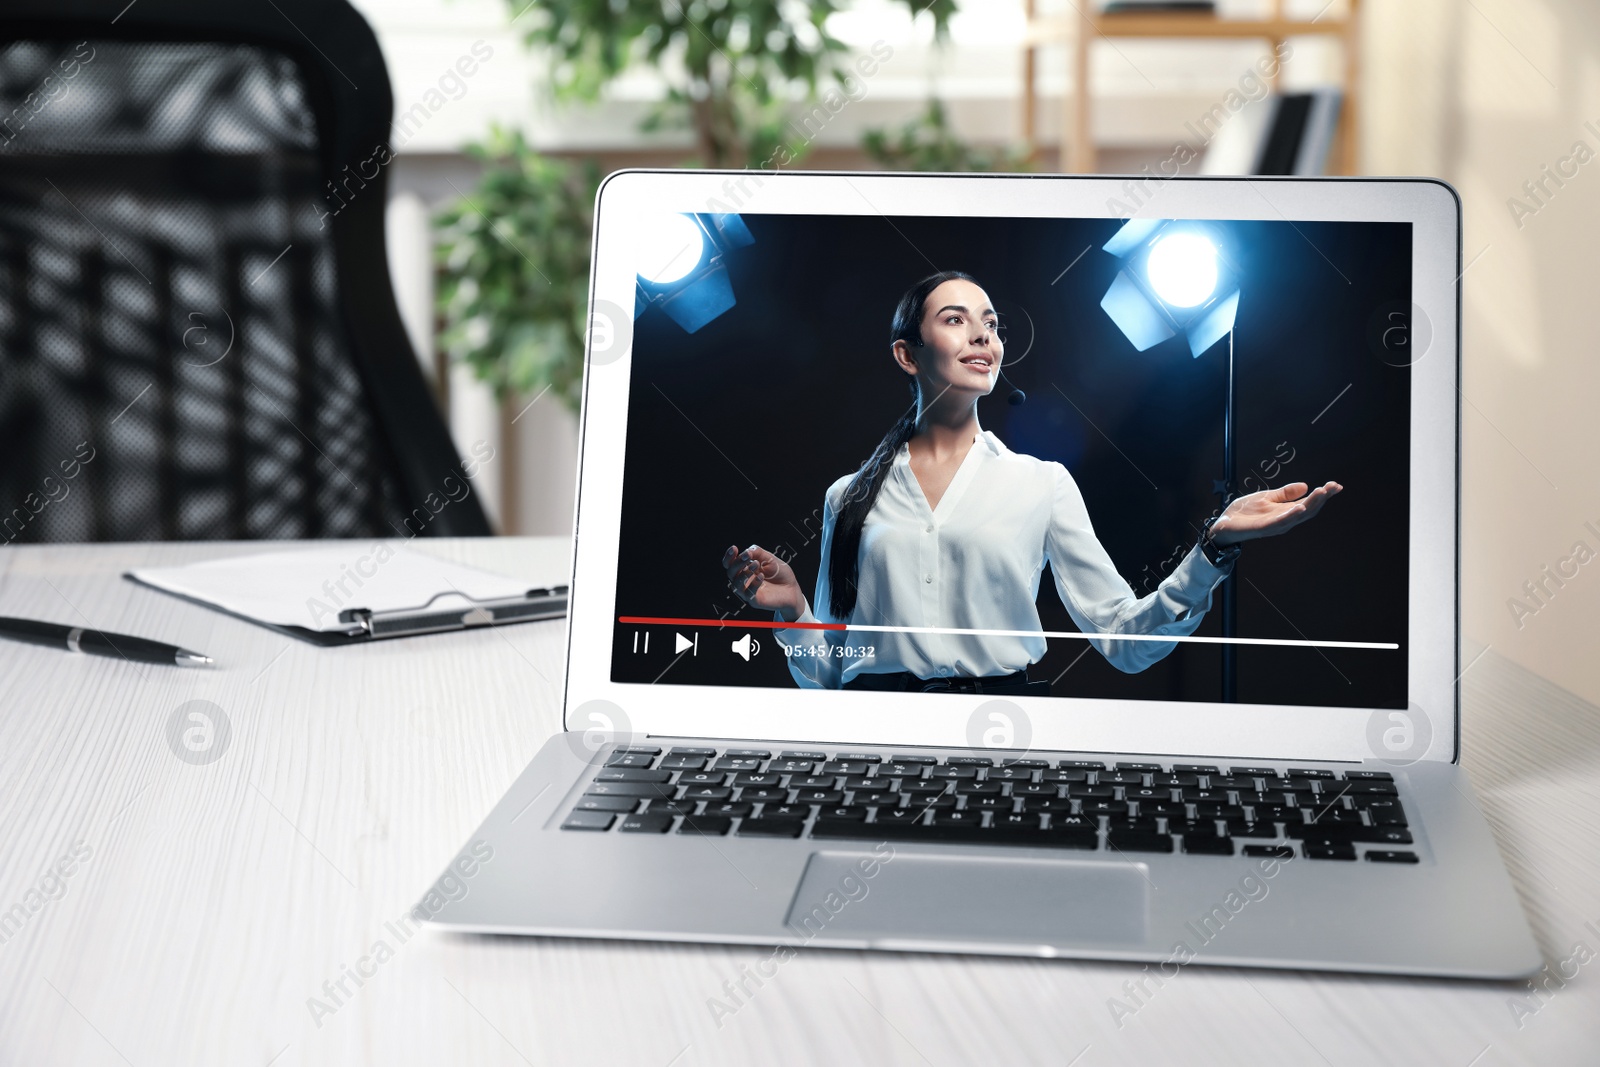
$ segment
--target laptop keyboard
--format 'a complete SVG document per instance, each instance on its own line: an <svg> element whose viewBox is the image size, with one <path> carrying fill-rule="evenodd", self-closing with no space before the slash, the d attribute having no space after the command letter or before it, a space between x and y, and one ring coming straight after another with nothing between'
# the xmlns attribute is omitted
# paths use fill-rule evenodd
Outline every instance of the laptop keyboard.
<svg viewBox="0 0 1600 1067"><path fill-rule="evenodd" d="M1392 774L1380 771L1152 763L909 755L735 748L630 746L614 749L560 827L567 831L876 840L1138 852L1260 856L1396 863L1419 862Z"/></svg>

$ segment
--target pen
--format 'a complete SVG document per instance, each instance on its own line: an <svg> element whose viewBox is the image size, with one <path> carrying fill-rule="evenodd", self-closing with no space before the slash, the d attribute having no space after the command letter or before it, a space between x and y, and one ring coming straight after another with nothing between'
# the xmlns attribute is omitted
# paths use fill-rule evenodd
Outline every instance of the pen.
<svg viewBox="0 0 1600 1067"><path fill-rule="evenodd" d="M141 662L193 667L213 664L210 657L171 645L142 638L59 624L9 617L0 617L0 638L77 652Z"/></svg>

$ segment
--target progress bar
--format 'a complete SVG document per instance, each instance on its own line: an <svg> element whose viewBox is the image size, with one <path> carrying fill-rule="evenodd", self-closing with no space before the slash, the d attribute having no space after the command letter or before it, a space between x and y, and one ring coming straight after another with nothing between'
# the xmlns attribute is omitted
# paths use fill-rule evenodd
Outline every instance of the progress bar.
<svg viewBox="0 0 1600 1067"><path fill-rule="evenodd" d="M1399 650L1399 644L1392 642L1366 642L1197 636L1176 636L1121 634L1088 634L1079 632L868 625L813 622L806 623L731 619L619 616L619 624L732 627L742 629L796 629L888 633L1070 639L1090 639L1157 642L1387 650Z"/></svg>

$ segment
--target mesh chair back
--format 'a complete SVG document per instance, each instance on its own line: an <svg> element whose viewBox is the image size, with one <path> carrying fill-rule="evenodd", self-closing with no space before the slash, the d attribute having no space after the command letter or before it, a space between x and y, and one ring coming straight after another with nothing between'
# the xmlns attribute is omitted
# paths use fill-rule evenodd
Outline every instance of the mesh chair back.
<svg viewBox="0 0 1600 1067"><path fill-rule="evenodd" d="M415 505L431 481L439 498L460 475L453 450L438 456L435 470L404 470L393 445L395 413L386 419L341 313L338 269L387 272L380 242L365 263L337 263L325 162L304 73L293 58L271 47L245 42L90 38L12 40L0 48L0 475L0 527L6 541L111 541L404 536L484 525L475 499L457 509L453 524L419 521ZM422 379L409 350L391 365ZM378 198L383 197L381 184L357 194Z"/></svg>

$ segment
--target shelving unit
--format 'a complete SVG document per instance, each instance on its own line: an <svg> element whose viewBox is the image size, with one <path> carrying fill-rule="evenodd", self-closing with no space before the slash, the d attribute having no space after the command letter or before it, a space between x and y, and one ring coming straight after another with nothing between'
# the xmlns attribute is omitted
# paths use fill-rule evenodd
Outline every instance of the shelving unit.
<svg viewBox="0 0 1600 1067"><path fill-rule="evenodd" d="M1339 1L1331 2L1329 11L1311 20L1289 19L1282 14L1283 0L1271 0L1267 17L1251 19L1222 18L1213 13L1155 12L1101 13L1089 10L1090 0L1069 0L1079 11L1069 15L1040 18L1036 11L1038 0L1026 0L1027 23L1023 59L1023 133L1025 142L1037 157L1038 51L1045 45L1071 44L1073 87L1071 105L1062 108L1060 170L1086 174L1095 171L1096 152L1091 125L1090 44L1095 38L1222 39L1264 39L1276 50L1287 38L1313 35L1339 38L1343 49L1343 96L1336 139L1338 173L1356 174L1358 161L1359 0L1343 0L1343 14L1332 14Z"/></svg>

